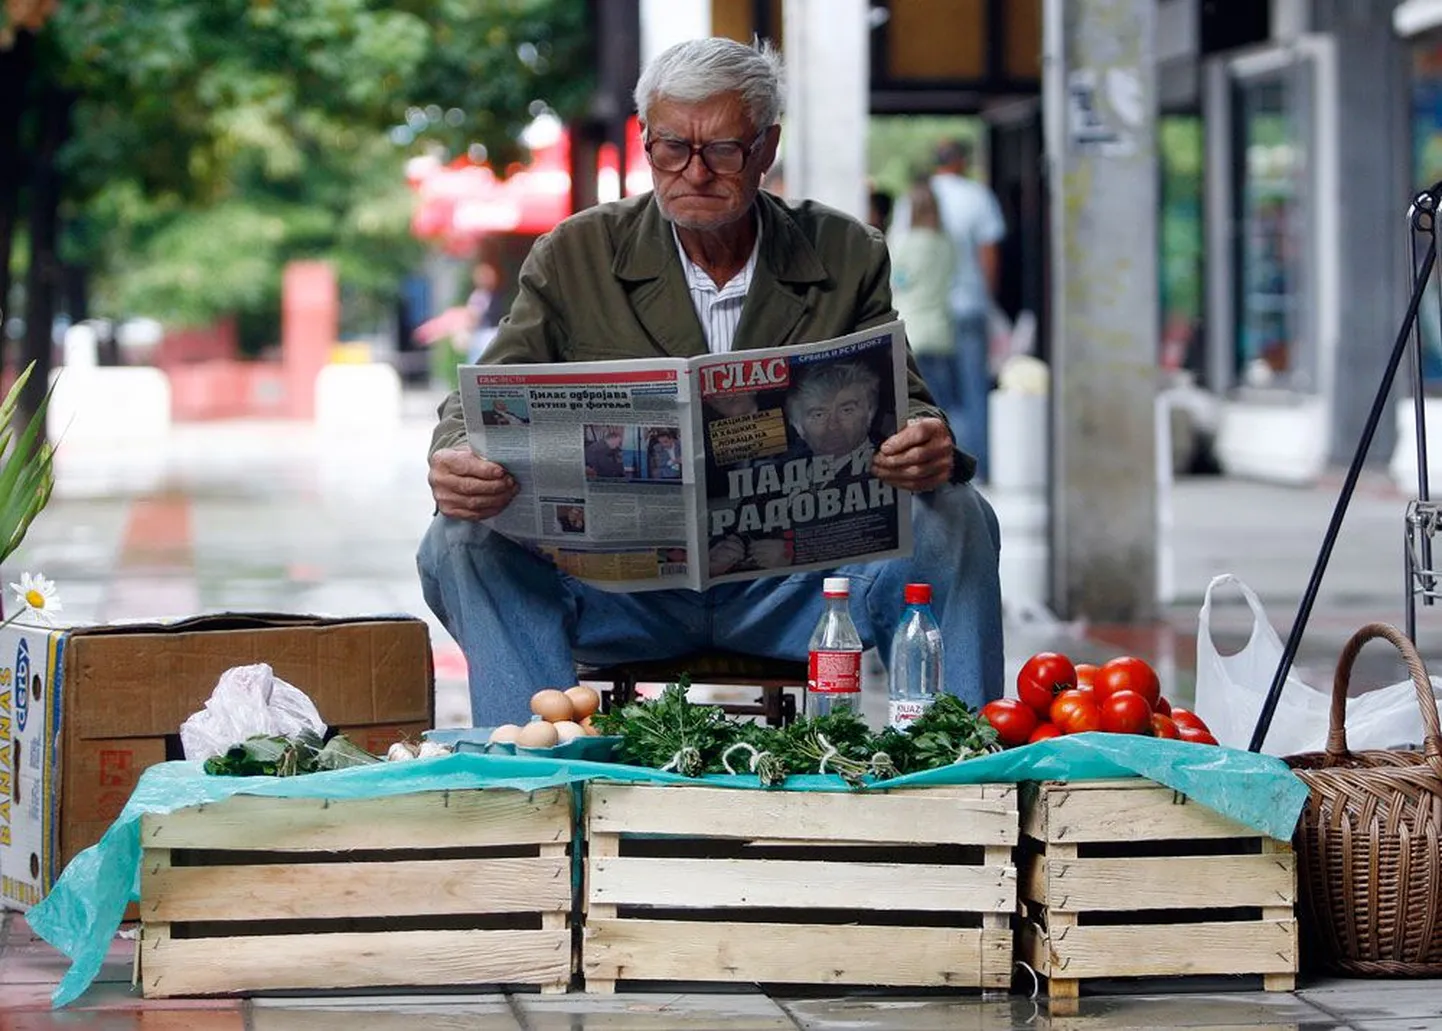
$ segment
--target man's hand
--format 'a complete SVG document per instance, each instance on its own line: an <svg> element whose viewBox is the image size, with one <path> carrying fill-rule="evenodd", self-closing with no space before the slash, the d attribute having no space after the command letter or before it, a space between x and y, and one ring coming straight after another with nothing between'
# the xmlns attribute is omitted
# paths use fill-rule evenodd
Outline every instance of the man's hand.
<svg viewBox="0 0 1442 1031"><path fill-rule="evenodd" d="M901 430L883 442L873 458L872 471L882 481L896 488L919 492L932 490L949 480L953 467L953 441L945 421L934 417L923 417L911 421Z"/></svg>
<svg viewBox="0 0 1442 1031"><path fill-rule="evenodd" d="M467 448L440 449L431 456L428 482L440 513L449 517L470 520L480 520L499 515L514 497L518 488L514 478L499 464L477 456Z"/></svg>

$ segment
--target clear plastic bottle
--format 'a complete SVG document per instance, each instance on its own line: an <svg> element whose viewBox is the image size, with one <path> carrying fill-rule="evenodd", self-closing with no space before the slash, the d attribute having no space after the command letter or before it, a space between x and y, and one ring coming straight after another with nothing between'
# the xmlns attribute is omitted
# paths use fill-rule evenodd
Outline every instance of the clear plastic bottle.
<svg viewBox="0 0 1442 1031"><path fill-rule="evenodd" d="M889 685L888 722L900 730L926 711L942 690L943 648L941 633L931 608L931 586L923 583L912 583L905 586L904 600L906 604L893 637L888 665Z"/></svg>
<svg viewBox="0 0 1442 1031"><path fill-rule="evenodd" d="M860 711L862 642L849 613L849 582L847 577L826 577L823 584L824 610L809 642L809 665L806 704L807 715L825 715L841 708Z"/></svg>

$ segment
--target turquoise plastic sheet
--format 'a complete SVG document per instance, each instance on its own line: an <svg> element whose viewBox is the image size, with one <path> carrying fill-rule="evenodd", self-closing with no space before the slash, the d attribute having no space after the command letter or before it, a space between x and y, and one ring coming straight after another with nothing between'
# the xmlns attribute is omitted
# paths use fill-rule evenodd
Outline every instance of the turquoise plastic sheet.
<svg viewBox="0 0 1442 1031"><path fill-rule="evenodd" d="M654 770L617 764L494 755L457 754L442 758L383 764L281 779L215 777L204 774L199 763L166 763L146 769L126 807L98 843L74 857L48 896L28 913L28 921L36 933L71 959L71 966L52 995L52 1004L60 1007L80 997L96 977L128 903L139 899L140 816L219 801L234 794L286 797L361 798L440 790L507 788L530 791L600 778L613 781L694 784L761 789L756 777L718 775L696 780ZM1055 739L878 784L887 789L1032 780L1076 780L1139 776L1164 784L1231 818L1273 838L1289 840L1308 791L1279 759L1237 750L1131 736L1093 733ZM786 790L852 791L836 776L811 775L788 778Z"/></svg>

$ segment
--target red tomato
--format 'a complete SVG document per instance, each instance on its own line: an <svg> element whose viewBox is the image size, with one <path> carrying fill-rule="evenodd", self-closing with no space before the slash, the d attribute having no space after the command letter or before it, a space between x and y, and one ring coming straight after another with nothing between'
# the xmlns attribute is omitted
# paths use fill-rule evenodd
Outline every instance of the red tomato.
<svg viewBox="0 0 1442 1031"><path fill-rule="evenodd" d="M1153 711L1164 716L1169 716L1172 710L1170 703L1164 696L1159 696L1157 700L1153 705Z"/></svg>
<svg viewBox="0 0 1442 1031"><path fill-rule="evenodd" d="M1089 701L1084 704L1079 705L1069 712L1066 720L1061 729L1064 734L1077 734L1101 729L1101 716L1097 705Z"/></svg>
<svg viewBox="0 0 1442 1031"><path fill-rule="evenodd" d="M1125 734L1142 734L1150 731L1152 710L1146 699L1136 692L1128 691L1115 691L1099 704L1100 727L1103 731Z"/></svg>
<svg viewBox="0 0 1442 1031"><path fill-rule="evenodd" d="M1025 663L1018 675L1018 697L1044 719L1049 711L1054 698L1063 691L1076 687L1076 673L1071 661L1064 655L1051 652L1042 652L1034 655Z"/></svg>
<svg viewBox="0 0 1442 1031"><path fill-rule="evenodd" d="M1075 666L1077 688L1089 688L1093 687L1094 681L1094 677L1099 668L1096 664L1080 663Z"/></svg>
<svg viewBox="0 0 1442 1031"><path fill-rule="evenodd" d="M1177 729L1179 740L1203 744L1216 745L1220 744L1217 740L1209 731L1188 725L1178 725Z"/></svg>
<svg viewBox="0 0 1442 1031"><path fill-rule="evenodd" d="M1040 722L1036 727L1028 739L1028 743L1032 743L1043 740L1060 736L1061 732L1059 728L1054 724L1050 722Z"/></svg>
<svg viewBox="0 0 1442 1031"><path fill-rule="evenodd" d="M1153 736L1158 738L1177 739L1179 735L1179 729L1169 716L1158 713L1154 713L1151 718L1151 731Z"/></svg>
<svg viewBox="0 0 1442 1031"><path fill-rule="evenodd" d="M1095 708L1095 702L1091 693L1073 688L1059 694L1053 701L1048 715L1051 721L1056 724L1065 734L1068 719L1073 710L1079 707L1088 706Z"/></svg>
<svg viewBox="0 0 1442 1031"><path fill-rule="evenodd" d="M1154 670L1143 660L1128 655L1110 660L1099 668L1094 679L1094 689L1099 703L1104 702L1107 697L1116 691L1133 691L1143 696L1150 706L1154 706L1161 695L1159 681Z"/></svg>
<svg viewBox="0 0 1442 1031"><path fill-rule="evenodd" d="M1201 718L1185 708L1173 707L1170 716L1178 727L1189 727L1209 733L1210 729Z"/></svg>
<svg viewBox="0 0 1442 1031"><path fill-rule="evenodd" d="M981 710L981 714L996 730L1000 741L1004 746L1011 747L1027 743L1038 722L1037 714L1029 706L1018 700L1006 698L987 703Z"/></svg>

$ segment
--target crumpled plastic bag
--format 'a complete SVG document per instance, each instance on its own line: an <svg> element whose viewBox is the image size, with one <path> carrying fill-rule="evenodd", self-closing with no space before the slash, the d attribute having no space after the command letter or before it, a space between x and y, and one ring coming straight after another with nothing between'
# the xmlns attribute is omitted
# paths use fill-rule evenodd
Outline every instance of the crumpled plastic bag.
<svg viewBox="0 0 1442 1031"><path fill-rule="evenodd" d="M327 728L314 704L304 692L275 676L270 664L258 664L233 667L222 674L204 708L187 719L179 729L184 756L187 760L200 761L224 753L230 748L255 735L292 735L308 729L324 738Z"/></svg>
<svg viewBox="0 0 1442 1031"><path fill-rule="evenodd" d="M1236 576L1221 573L1209 583L1198 618L1195 709L1222 745L1247 749L1285 648L1255 592ZM1416 688L1409 678L1348 699L1344 718L1349 751L1405 748L1422 743L1425 729L1418 708ZM1261 751L1269 755L1284 756L1324 750L1330 725L1331 684L1324 691L1303 681L1295 672L1289 672ZM1239 590L1253 617L1253 630L1246 645L1236 654L1224 655L1217 650L1211 631L1212 592L1229 585ZM1434 696L1442 701L1442 682L1432 677Z"/></svg>

